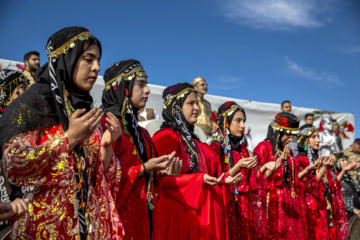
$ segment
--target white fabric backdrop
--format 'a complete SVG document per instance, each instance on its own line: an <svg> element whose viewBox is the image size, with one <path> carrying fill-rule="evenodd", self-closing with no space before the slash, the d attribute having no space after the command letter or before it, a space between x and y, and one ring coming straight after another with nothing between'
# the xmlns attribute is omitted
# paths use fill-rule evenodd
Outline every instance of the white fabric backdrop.
<svg viewBox="0 0 360 240"><path fill-rule="evenodd" d="M218 107L223 103L227 101L234 101L241 105L245 109L247 117L246 126L250 126L252 135L253 147L254 147L266 137L267 129L269 124L277 113L280 112L280 104L265 103L217 96L213 95L206 95L205 98L211 103L213 111L217 111ZM315 117L319 117L313 124L318 127L322 116L330 116L335 119L340 124L346 121L354 126L355 119L354 114L349 113L329 112L316 109L298 107L292 106L293 113L301 119L300 126L304 124L304 117L306 113L312 112L316 111ZM148 108L154 108L161 118L163 104L162 99L162 93L165 87L162 86L149 84L149 86L151 93L147 105ZM91 93L94 99L94 106L100 106L101 102L102 91L104 88L104 82L102 76L99 76ZM0 64L4 68L19 70L18 64L22 65L22 62L11 61L3 59L0 59ZM343 145L344 149L351 145L354 140L354 132L345 131L345 133L348 137L348 139L343 139Z"/></svg>

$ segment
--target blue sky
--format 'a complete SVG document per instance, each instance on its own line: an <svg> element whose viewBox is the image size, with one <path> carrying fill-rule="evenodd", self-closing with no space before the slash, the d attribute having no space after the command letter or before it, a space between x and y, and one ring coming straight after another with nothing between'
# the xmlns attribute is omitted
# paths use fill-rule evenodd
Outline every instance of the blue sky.
<svg viewBox="0 0 360 240"><path fill-rule="evenodd" d="M101 76L110 64L125 59L134 58L141 61L149 75L149 83L167 86L182 81L191 82L196 76L202 76L208 81L210 94L264 102L279 103L289 98L294 106L314 108L332 111L355 113L355 130L360 126L360 1L356 0L212 0L165 0L71 1L35 1L4 1L0 10L0 58L22 61L24 53L30 50L40 51L42 64L46 62L45 47L48 38L55 32L63 27L76 25L86 27L103 43L103 54L101 62ZM360 138L360 131L356 130L355 136Z"/></svg>

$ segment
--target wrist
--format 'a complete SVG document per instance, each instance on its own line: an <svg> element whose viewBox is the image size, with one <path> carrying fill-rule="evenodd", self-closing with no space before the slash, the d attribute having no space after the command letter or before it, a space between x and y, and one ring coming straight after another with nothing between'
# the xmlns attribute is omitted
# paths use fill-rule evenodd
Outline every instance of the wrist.
<svg viewBox="0 0 360 240"><path fill-rule="evenodd" d="M146 168L145 164L147 163L142 162L142 165L144 170L144 174L146 174L149 170L150 169Z"/></svg>

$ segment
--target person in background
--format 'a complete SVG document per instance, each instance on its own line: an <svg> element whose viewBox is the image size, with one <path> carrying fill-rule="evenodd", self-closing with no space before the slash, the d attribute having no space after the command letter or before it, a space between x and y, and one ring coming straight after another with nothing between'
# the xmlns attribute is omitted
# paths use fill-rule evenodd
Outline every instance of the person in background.
<svg viewBox="0 0 360 240"><path fill-rule="evenodd" d="M13 101L28 89L29 83L29 81L20 71L4 69L0 69L0 102L1 100L0 109L0 120L2 115L10 104Z"/></svg>
<svg viewBox="0 0 360 240"><path fill-rule="evenodd" d="M333 131L336 135L336 142L339 148L340 153L343 149L342 140L340 136L340 128L336 120L334 119L332 119L333 127L332 129Z"/></svg>
<svg viewBox="0 0 360 240"><path fill-rule="evenodd" d="M24 215L27 210L28 199L24 200L23 198L22 200L23 194L20 187L15 186L11 184L6 176L4 170L3 163L1 160L0 163L1 170L0 175L0 201L0 236L1 238L10 232L12 222ZM17 98L28 88L29 80L19 71L4 69L0 70L0 122L2 115L5 111L8 106ZM0 154L0 161L3 156Z"/></svg>
<svg viewBox="0 0 360 240"><path fill-rule="evenodd" d="M288 100L286 100L282 102L281 105L281 111L283 112L290 113L292 110L291 102Z"/></svg>
<svg viewBox="0 0 360 240"><path fill-rule="evenodd" d="M340 152L338 146L336 142L336 135L333 131L332 122L329 117L324 117L320 123L319 134L320 141L319 150L319 155L322 156L329 156L332 154L336 154Z"/></svg>
<svg viewBox="0 0 360 240"><path fill-rule="evenodd" d="M137 117L138 119L138 121L146 121L154 119L160 119L160 117L158 113L152 108L148 108L144 107L144 108L139 109Z"/></svg>
<svg viewBox="0 0 360 240"><path fill-rule="evenodd" d="M305 116L305 124L308 124L313 125L314 121L314 114L312 113L307 113Z"/></svg>
<svg viewBox="0 0 360 240"><path fill-rule="evenodd" d="M24 61L25 69L23 73L25 76L25 77L29 79L30 83L30 85L35 83L35 74L36 70L40 67L40 56L39 52L35 51L30 51L24 55Z"/></svg>
<svg viewBox="0 0 360 240"><path fill-rule="evenodd" d="M211 105L208 101L204 99L204 96L207 92L208 88L208 84L207 84L205 79L204 78L199 76L193 80L192 85L197 92L197 98L199 109L198 116L198 120L196 124L198 126L203 130L207 138L209 138L212 134L216 132L216 124L213 120L212 116Z"/></svg>
<svg viewBox="0 0 360 240"><path fill-rule="evenodd" d="M357 184L360 185L360 139L358 138L354 140L353 144L341 152L347 157L348 162L350 162L353 160L355 160L357 164L357 168L349 173L353 176L352 177Z"/></svg>

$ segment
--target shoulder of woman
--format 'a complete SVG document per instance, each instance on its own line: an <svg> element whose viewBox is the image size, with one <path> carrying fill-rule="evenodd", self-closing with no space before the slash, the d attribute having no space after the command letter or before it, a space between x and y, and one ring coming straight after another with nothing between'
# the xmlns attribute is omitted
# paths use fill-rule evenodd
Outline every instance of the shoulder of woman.
<svg viewBox="0 0 360 240"><path fill-rule="evenodd" d="M163 142L168 141L172 142L176 141L176 142L178 141L178 137L175 131L171 128L165 128L158 131L153 135L152 139L154 143L159 142Z"/></svg>

